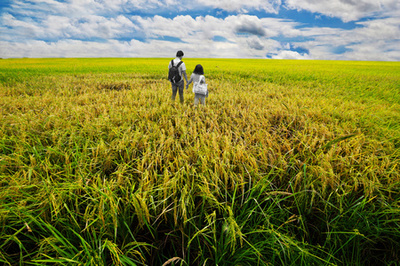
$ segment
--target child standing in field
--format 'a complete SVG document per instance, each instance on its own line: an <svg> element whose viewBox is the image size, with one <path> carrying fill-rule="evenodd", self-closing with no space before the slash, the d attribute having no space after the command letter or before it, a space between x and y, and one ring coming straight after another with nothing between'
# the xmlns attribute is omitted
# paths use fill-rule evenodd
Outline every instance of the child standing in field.
<svg viewBox="0 0 400 266"><path fill-rule="evenodd" d="M209 96L208 95L207 85L205 81L204 72L202 65L198 64L191 75L191 77L187 84L186 88L187 90L189 86L193 81L193 92L195 93L194 104L196 106L197 106L200 100L201 105L205 105L205 98Z"/></svg>

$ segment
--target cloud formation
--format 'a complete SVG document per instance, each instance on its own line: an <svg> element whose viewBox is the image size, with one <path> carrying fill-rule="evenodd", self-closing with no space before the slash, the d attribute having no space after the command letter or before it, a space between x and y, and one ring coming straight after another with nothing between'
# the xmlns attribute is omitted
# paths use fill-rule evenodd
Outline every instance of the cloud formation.
<svg viewBox="0 0 400 266"><path fill-rule="evenodd" d="M383 0L379 2L368 0L334 0L330 1L298 0L265 0L247 1L207 0L187 1L165 0L161 1L127 0L68 0L61 2L54 0L33 0L29 1L15 0L8 6L0 7L0 58L17 57L172 57L178 49L183 49L188 57L263 58L290 59L391 60L400 61L400 13L400 4L393 0ZM283 10L298 11L299 20L292 16L285 16ZM336 23L328 17L341 19L344 23Z"/></svg>
<svg viewBox="0 0 400 266"><path fill-rule="evenodd" d="M306 10L315 13L319 13L327 16L339 18L346 22L358 20L362 18L377 15L384 14L388 12L392 12L394 10L400 11L400 2L396 0L382 0L378 1L374 0L317 0L319 1L311 0L286 0L286 7L290 9L302 10Z"/></svg>
<svg viewBox="0 0 400 266"><path fill-rule="evenodd" d="M281 5L281 0L254 0L250 1L236 0L198 0L198 3L208 7L216 8L232 12L233 11L239 12L246 13L250 10L262 10L268 13L272 13L277 14Z"/></svg>

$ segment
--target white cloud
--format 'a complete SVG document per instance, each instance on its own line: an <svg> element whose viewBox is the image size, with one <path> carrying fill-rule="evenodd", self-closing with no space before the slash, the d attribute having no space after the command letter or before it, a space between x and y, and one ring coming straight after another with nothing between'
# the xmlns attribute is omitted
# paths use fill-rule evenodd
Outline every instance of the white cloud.
<svg viewBox="0 0 400 266"><path fill-rule="evenodd" d="M306 10L314 13L318 13L333 17L337 17L341 19L346 22L351 21L355 21L365 17L388 12L392 12L395 10L400 11L400 5L398 0L379 0L381 1L373 0L317 0L286 0L286 7L290 9L302 10Z"/></svg>
<svg viewBox="0 0 400 266"><path fill-rule="evenodd" d="M221 19L210 16L193 18L189 16L178 16L172 19L157 16L150 18L134 17L133 19L142 29L148 38L153 39L161 39L165 36L173 37L182 41L178 45L185 45L189 51L192 47L196 47L195 56L204 55L200 57L264 57L273 50L281 49L278 42L269 38L283 34L282 30L287 30L289 35L297 31L292 28L298 24L292 22L270 18L260 19L254 16L244 15L238 16L231 16ZM215 36L221 37L227 41L224 42L213 42ZM206 46L206 49L201 48Z"/></svg>
<svg viewBox="0 0 400 266"><path fill-rule="evenodd" d="M399 50L400 22L398 18L391 18L359 22L360 27L350 30L330 28L300 28L296 22L270 18L259 18L247 15L229 16L225 18L178 16L172 19L159 16L144 18L136 16L128 18L122 15L114 18L108 18L91 15L84 20L80 20L58 16L49 16L41 22L29 23L17 19L9 14L3 14L2 20L4 25L12 28L11 32L6 29L0 30L7 33L8 38L3 39L0 49L0 57L55 57L59 56L72 57L94 57L98 56L119 57L172 57L178 48L184 50L187 56L192 57L264 58L268 55L273 58L298 59L330 59L353 60L400 60ZM138 41L132 37L127 41L118 40L118 36L125 36L128 40L129 34L142 35L144 41ZM279 36L287 38L308 39L307 41L278 42ZM27 32L31 34L20 41L16 40L12 41L11 35L22 36ZM55 41L28 40L33 37L52 37ZM103 42L84 41L85 38L97 38L105 38ZM220 37L220 41L214 41L215 36ZM175 37L179 42L168 40Z"/></svg>
<svg viewBox="0 0 400 266"><path fill-rule="evenodd" d="M303 55L295 51L283 50L284 51L280 51L276 54L271 56L272 59L311 59L309 55L305 54L303 54Z"/></svg>
<svg viewBox="0 0 400 266"><path fill-rule="evenodd" d="M137 16L133 17L133 20L138 23L141 27L146 36L152 38L160 36L169 36L178 38L182 38L188 35L194 31L194 27L196 22L192 17L188 16L178 16L172 19L162 17L157 15L152 18L144 18Z"/></svg>
<svg viewBox="0 0 400 266"><path fill-rule="evenodd" d="M0 50L6 52L9 57L99 57L103 56L108 57L141 56L135 53L134 45L129 43L111 41L103 43L74 40L62 40L55 42L33 41L17 43L5 42L0 41Z"/></svg>
<svg viewBox="0 0 400 266"><path fill-rule="evenodd" d="M373 42L350 45L351 51L346 54L347 57L352 58L363 58L363 60L376 61L400 61L400 52L394 47L400 47L400 40L395 44L388 44L381 41L376 41L378 42ZM378 50L377 47L382 47Z"/></svg>
<svg viewBox="0 0 400 266"><path fill-rule="evenodd" d="M43 32L43 28L37 25L34 21L30 19L26 20L20 20L16 18L12 15L8 13L4 13L0 18L1 24L2 40L8 40L24 38L35 38L38 33Z"/></svg>
<svg viewBox="0 0 400 266"><path fill-rule="evenodd" d="M72 18L61 16L50 15L45 17L40 21L36 21L31 19L25 21L14 17L10 14L6 13L0 17L3 26L2 31L4 34L3 40L7 39L15 41L32 39L37 40L72 38L70 39L99 38L107 39L125 37L130 36L135 31L139 29L133 22L124 16L120 15L116 17L107 18L107 17L92 15L88 15L84 18Z"/></svg>
<svg viewBox="0 0 400 266"><path fill-rule="evenodd" d="M280 24L284 25L287 22L277 19L259 19L255 17L244 15L239 16L230 16L224 19L220 19L210 16L193 18L189 16L178 16L172 19L156 16L151 18L133 17L129 20L125 17L119 17L115 19L107 19L95 16L88 16L87 21L74 24L75 20L62 17L50 16L43 23L45 30L36 33L36 37L45 32L63 37L83 37L103 37L109 40L98 44L94 42L63 39L59 41L32 41L24 40L19 43L14 42L9 44L3 42L1 51L7 51L7 55L0 52L0 57L16 57L19 50L26 57L56 57L58 52L60 56L69 56L73 57L86 55L90 57L99 52L99 56L142 56L169 57L175 54L177 47L184 49L186 54L191 57L221 57L236 58L265 57L267 53L281 49L279 42L270 39L262 34L258 34L264 27L269 36L280 34L277 30ZM128 29L135 28L137 35L139 30L147 41L140 42L133 39L130 43L112 39L120 33L124 26ZM180 42L167 41L166 36L180 39ZM215 36L223 37L225 41L213 42ZM246 24L246 32L237 29ZM265 25L270 25L273 29L269 30Z"/></svg>
<svg viewBox="0 0 400 266"><path fill-rule="evenodd" d="M363 26L363 27L356 29L355 32L361 36L365 38L369 38L373 37L373 39L378 40L391 40L400 39L400 16L396 17L380 19L371 20L363 22L356 23Z"/></svg>
<svg viewBox="0 0 400 266"><path fill-rule="evenodd" d="M232 15L223 19L210 16L192 18L191 16L178 16L172 19L159 16L155 16L152 18L144 18L137 16L132 18L135 24L139 25L147 37L154 38L158 36L168 36L185 39L193 39L193 37L213 38L215 36L222 36L231 41L238 38L250 36L269 37L275 37L281 34L289 36L295 36L299 34L299 30L294 28L300 24L295 22L272 18L259 18L255 16L243 15L234 16Z"/></svg>
<svg viewBox="0 0 400 266"><path fill-rule="evenodd" d="M248 9L257 10L263 10L268 13L278 13L279 9L281 5L281 0L254 0L250 1L236 0L198 0L198 3L209 7L222 9L228 11L237 11L241 12L246 13Z"/></svg>
<svg viewBox="0 0 400 266"><path fill-rule="evenodd" d="M175 0L95 0L67 0L64 2L60 2L56 0L32 0L28 1L18 0L13 0L10 5L10 7L5 9L7 11L18 12L18 15L37 18L38 20L49 15L64 16L71 18L84 18L90 15L95 15L108 17L139 10L144 12L148 11L157 12L171 8L171 10L182 10L183 8L179 1Z"/></svg>
<svg viewBox="0 0 400 266"><path fill-rule="evenodd" d="M294 20L265 17L244 14L230 15L226 17L177 15L171 18L162 15L132 16L124 11L138 9L142 11L173 10L177 14L176 9L196 8L202 3L200 10L204 10L210 7L232 10L256 9L271 12L278 11L281 0L264 1L260 0L246 2L217 0L200 0L196 2L169 0L158 1L132 0L69 0L62 2L51 0L33 0L29 1L15 0L11 7L0 12L0 57L49 57L66 56L77 57L115 56L122 57L132 56L151 57L172 57L178 49L182 49L189 57L218 57L241 58L258 57L316 59L371 60L399 60L400 15L394 11L400 4L391 0L382 0L380 6L370 0L362 0L358 3L354 0L333 0L322 5L316 0L287 0L286 4L291 8L304 9L334 16L338 16L345 20L356 19L377 10L384 10L393 16L377 18L354 23L359 27L349 30L325 27L306 27ZM352 7L345 12L345 7Z"/></svg>
<svg viewBox="0 0 400 266"><path fill-rule="evenodd" d="M348 30L331 28L305 28L301 29L301 35L312 39L308 41L293 43L310 51L309 56L316 59L337 60L357 60L388 61L400 61L400 38L397 36L400 36L400 18L388 18L356 23L362 26L357 28Z"/></svg>
<svg viewBox="0 0 400 266"><path fill-rule="evenodd" d="M398 18L390 18L380 19L363 22L359 22L363 27L352 30L343 34L343 38L347 41L347 46L351 51L345 55L353 59L361 58L364 60L371 60L400 61L400 17Z"/></svg>

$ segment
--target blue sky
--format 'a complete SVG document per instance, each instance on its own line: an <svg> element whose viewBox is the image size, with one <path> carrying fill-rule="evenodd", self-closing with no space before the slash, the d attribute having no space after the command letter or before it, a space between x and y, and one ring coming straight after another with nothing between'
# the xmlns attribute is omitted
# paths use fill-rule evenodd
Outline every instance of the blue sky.
<svg viewBox="0 0 400 266"><path fill-rule="evenodd" d="M188 58L257 58L292 59L400 61L400 0L221 0L194 0L190 1L164 0L160 1L152 0L0 0L0 58L46 57L173 57L177 50L183 50Z"/></svg>

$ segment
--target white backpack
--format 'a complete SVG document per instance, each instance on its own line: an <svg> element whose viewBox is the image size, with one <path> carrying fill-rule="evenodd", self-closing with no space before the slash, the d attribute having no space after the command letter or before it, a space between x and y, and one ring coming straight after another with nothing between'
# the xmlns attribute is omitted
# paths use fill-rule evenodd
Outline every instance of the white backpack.
<svg viewBox="0 0 400 266"><path fill-rule="evenodd" d="M195 82L193 86L193 92L199 94L203 95L207 95L207 84L205 83L205 79L204 75L201 75L198 82Z"/></svg>

